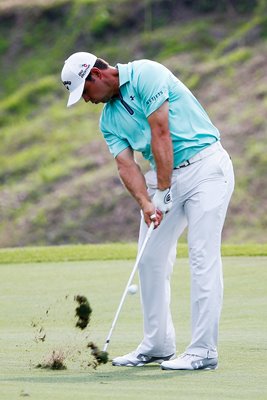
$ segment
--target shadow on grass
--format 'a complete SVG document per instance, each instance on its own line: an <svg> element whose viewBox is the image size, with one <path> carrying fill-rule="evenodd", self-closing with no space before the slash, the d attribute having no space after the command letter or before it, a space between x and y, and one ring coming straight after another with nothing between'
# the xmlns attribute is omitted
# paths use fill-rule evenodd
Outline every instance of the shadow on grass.
<svg viewBox="0 0 267 400"><path fill-rule="evenodd" d="M162 380L173 378L174 376L178 378L208 372L206 371L162 371L159 366L156 365L146 366L144 368L114 367L105 372L100 371L99 369L94 371L91 370L87 372L82 371L73 373L70 371L54 371L53 373L46 371L42 371L40 376L40 370L37 377L35 369L32 374L27 376L20 376L9 378L0 378L0 381L19 382L46 383L88 383L92 382L102 384L106 384L117 381L119 382L137 380L147 381Z"/></svg>

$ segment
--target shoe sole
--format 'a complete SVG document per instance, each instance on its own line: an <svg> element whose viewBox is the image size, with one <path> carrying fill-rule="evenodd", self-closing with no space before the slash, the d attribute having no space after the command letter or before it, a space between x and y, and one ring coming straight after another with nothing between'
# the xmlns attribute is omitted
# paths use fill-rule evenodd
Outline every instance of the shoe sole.
<svg viewBox="0 0 267 400"><path fill-rule="evenodd" d="M161 366L161 369L164 370L179 371L177 370L183 371L188 370L188 371L209 370L216 370L218 369L218 365L214 366L209 366L202 368L195 368L191 369L181 368L173 368Z"/></svg>
<svg viewBox="0 0 267 400"><path fill-rule="evenodd" d="M141 362L137 364L130 363L126 364L121 364L112 362L113 367L114 366L125 367L141 367L149 364L154 363L160 364L165 361L168 361L174 358L174 355L172 355L168 360L164 359L157 359L147 362L141 363L143 362Z"/></svg>
<svg viewBox="0 0 267 400"><path fill-rule="evenodd" d="M146 364L120 364L112 363L113 366L122 367L141 367L145 365Z"/></svg>

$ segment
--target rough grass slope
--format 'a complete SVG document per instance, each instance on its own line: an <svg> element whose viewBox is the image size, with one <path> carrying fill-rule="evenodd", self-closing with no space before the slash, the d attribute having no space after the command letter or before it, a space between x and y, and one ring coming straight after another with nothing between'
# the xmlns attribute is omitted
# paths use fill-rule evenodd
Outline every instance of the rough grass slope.
<svg viewBox="0 0 267 400"><path fill-rule="evenodd" d="M114 164L99 132L98 121L101 108L80 104L70 110L66 109L66 94L60 82L59 76L63 60L75 50L90 50L113 63L148 57L163 62L194 91L221 132L223 143L232 156L236 174L236 186L223 237L230 242L266 242L267 213L266 194L266 175L267 159L264 149L267 145L266 113L267 109L266 42L267 32L266 1L259 1L250 13L240 13L238 7L221 12L204 13L181 2L168 1L168 8L164 1L137 3L132 1L118 0L114 2L75 1L43 2L30 7L11 6L11 2L1 2L0 15L0 45L2 85L0 91L0 209L0 246L40 245L74 243L94 243L104 241L137 240L139 216L138 206L126 193L117 176ZM141 164L145 171L147 165Z"/></svg>

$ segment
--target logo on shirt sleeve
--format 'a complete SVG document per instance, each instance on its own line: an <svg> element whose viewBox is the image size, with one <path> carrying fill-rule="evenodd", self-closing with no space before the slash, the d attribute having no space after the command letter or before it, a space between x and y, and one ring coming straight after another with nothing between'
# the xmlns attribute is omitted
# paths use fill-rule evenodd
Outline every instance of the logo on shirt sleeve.
<svg viewBox="0 0 267 400"><path fill-rule="evenodd" d="M151 98L146 101L146 104L149 105L155 101L164 94L162 90L160 91L156 94L151 97Z"/></svg>

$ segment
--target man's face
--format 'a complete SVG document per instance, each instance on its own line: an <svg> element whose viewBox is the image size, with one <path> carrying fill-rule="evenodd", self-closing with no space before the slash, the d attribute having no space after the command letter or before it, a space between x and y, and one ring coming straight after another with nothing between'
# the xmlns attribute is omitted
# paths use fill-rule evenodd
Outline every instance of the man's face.
<svg viewBox="0 0 267 400"><path fill-rule="evenodd" d="M85 102L92 102L93 104L104 103L108 102L111 99L112 95L110 88L105 82L101 74L99 75L92 74L93 80L91 81L85 81L84 89L83 92L82 96Z"/></svg>

